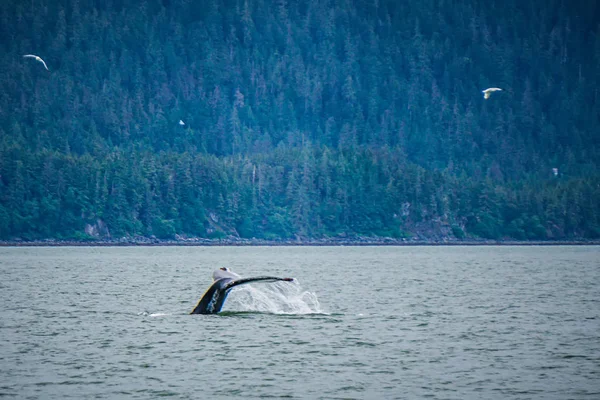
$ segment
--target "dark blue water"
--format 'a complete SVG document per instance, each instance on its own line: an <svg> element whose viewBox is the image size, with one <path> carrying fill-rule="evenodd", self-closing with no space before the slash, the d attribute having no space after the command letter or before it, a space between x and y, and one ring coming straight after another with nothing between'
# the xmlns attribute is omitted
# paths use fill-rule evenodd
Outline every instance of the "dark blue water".
<svg viewBox="0 0 600 400"><path fill-rule="evenodd" d="M166 396L185 399L274 397L322 399L415 399L600 399L600 247L514 247L232 247L58 248L0 248L0 397L41 399L126 398L150 399ZM237 289L231 295L221 316L187 315L211 282L212 269L226 265L243 276L273 275L297 277L299 283L288 287L266 284Z"/></svg>

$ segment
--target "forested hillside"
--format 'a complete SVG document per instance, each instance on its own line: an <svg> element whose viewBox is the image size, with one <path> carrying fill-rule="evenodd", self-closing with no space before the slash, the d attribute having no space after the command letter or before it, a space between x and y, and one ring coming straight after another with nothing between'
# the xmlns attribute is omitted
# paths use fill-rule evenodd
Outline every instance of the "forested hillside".
<svg viewBox="0 0 600 400"><path fill-rule="evenodd" d="M369 236L435 238L549 239L600 238L600 1L443 0L5 0L0 3L0 239L94 239L142 236L235 237L273 239ZM503 88L485 101L481 91L489 87ZM31 58L23 58L24 53L41 56L49 68Z"/></svg>

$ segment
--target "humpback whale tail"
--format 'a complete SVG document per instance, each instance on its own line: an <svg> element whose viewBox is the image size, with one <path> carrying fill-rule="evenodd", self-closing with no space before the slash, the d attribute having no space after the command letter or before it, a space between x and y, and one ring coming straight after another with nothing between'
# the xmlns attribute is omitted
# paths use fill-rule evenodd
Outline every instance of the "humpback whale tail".
<svg viewBox="0 0 600 400"><path fill-rule="evenodd" d="M244 284L255 282L273 282L282 281L291 282L294 278L283 278L267 276L254 277L250 278L243 278L226 268L222 268L215 271L213 275L214 282L204 294L190 314L212 314L220 312L229 293L235 287Z"/></svg>

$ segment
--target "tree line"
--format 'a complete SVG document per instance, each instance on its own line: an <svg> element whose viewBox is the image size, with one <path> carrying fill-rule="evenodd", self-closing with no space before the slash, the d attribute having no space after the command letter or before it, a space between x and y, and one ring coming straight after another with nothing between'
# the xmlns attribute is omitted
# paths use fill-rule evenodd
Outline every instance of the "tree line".
<svg viewBox="0 0 600 400"><path fill-rule="evenodd" d="M600 75L600 7L593 2L548 1L534 6L517 1L446 1L401 2L390 0L301 1L219 0L199 3L187 0L109 1L81 0L8 1L0 3L0 49L0 202L0 239L85 238L136 236L252 237L274 239L352 236L550 239L600 236L599 142L600 100L597 85ZM27 52L42 55L50 71L21 57ZM480 91L491 85L504 88L485 101Z"/></svg>

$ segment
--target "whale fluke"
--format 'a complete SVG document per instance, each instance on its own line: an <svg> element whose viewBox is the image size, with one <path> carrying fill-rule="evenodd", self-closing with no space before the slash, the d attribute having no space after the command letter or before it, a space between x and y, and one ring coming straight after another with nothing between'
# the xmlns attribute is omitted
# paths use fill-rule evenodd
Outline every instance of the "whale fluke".
<svg viewBox="0 0 600 400"><path fill-rule="evenodd" d="M255 282L275 282L279 281L292 282L294 278L284 278L268 276L263 276L247 278L243 278L226 268L217 269L213 274L214 282L204 294L190 314L214 314L220 312L229 293L235 287L244 284Z"/></svg>

